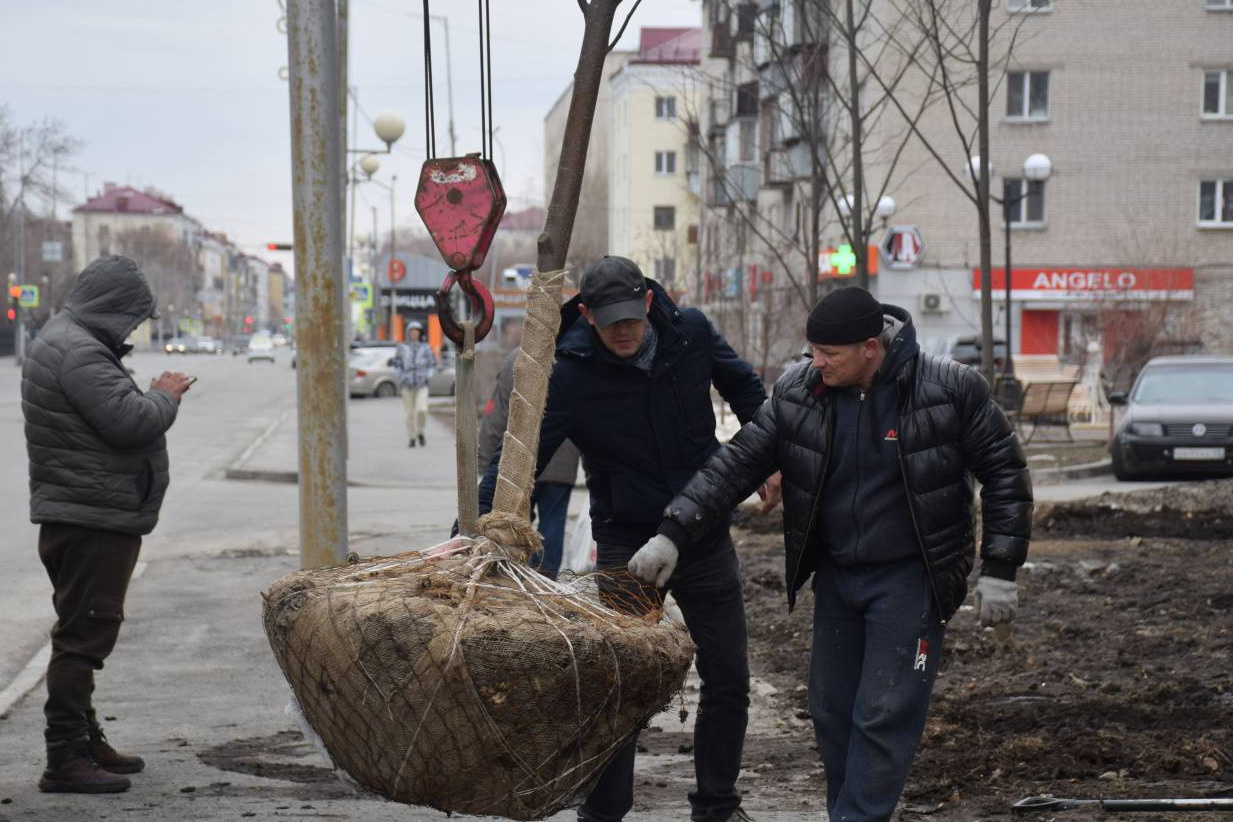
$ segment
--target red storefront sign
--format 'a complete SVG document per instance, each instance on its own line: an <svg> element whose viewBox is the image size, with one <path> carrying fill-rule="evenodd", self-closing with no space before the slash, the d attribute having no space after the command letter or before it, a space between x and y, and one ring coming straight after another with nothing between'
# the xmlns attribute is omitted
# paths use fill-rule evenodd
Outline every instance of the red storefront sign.
<svg viewBox="0 0 1233 822"><path fill-rule="evenodd" d="M1079 268L1026 268L1011 270L1012 300L1069 302L1103 300L1152 301L1175 300L1191 300L1195 297L1193 269ZM991 270L993 299L1004 298L1006 282L1003 267ZM980 291L980 269L973 269L973 298L978 300Z"/></svg>

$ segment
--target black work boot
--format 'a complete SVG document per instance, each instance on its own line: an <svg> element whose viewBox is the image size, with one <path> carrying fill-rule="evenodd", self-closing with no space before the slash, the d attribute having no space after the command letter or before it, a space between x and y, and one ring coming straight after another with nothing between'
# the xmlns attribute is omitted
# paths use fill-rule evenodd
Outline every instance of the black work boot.
<svg viewBox="0 0 1233 822"><path fill-rule="evenodd" d="M132 784L128 778L103 770L94 759L90 751L90 740L88 736L47 743L47 766L38 784L40 791L62 793L116 793L128 790Z"/></svg>
<svg viewBox="0 0 1233 822"><path fill-rule="evenodd" d="M98 724L92 723L89 728L90 751L95 761L106 771L117 774L128 774L140 772L144 767L144 761L140 756L120 754L109 744L102 729Z"/></svg>
<svg viewBox="0 0 1233 822"><path fill-rule="evenodd" d="M420 446L426 446L425 434L421 433L418 436L418 441Z"/></svg>

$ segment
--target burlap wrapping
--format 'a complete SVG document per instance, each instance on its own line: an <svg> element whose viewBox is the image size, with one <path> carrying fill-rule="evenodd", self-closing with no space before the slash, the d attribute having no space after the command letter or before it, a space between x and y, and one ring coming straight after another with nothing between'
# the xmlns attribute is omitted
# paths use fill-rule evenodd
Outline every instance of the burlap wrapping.
<svg viewBox="0 0 1233 822"><path fill-rule="evenodd" d="M365 788L395 801L464 813L537 820L582 801L621 742L669 702L680 689L693 654L686 631L659 619L658 603L605 602L641 616L609 609L585 580L560 585L505 557L507 552L483 537L473 543L463 537L438 557L411 554L289 574L265 594L264 623L271 646L303 712L336 764ZM525 523L498 514L480 520L480 531L519 543L534 541ZM534 546L524 543L510 553L522 554Z"/></svg>
<svg viewBox="0 0 1233 822"><path fill-rule="evenodd" d="M560 325L560 304L565 275L563 271L535 272L528 290L526 318L519 352L515 362L513 388L509 402L509 415L493 502L493 511L513 513L529 519L531 493L533 489L541 422L545 407L549 378L554 364L557 332Z"/></svg>

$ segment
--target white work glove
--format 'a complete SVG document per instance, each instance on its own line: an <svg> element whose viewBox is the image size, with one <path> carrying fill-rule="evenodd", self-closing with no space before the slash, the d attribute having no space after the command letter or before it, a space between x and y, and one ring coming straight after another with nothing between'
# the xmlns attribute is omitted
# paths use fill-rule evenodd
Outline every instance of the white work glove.
<svg viewBox="0 0 1233 822"><path fill-rule="evenodd" d="M679 556L679 550L671 539L658 533L645 543L628 562L627 567L632 576L645 583L654 585L658 588L664 588L675 569Z"/></svg>
<svg viewBox="0 0 1233 822"><path fill-rule="evenodd" d="M975 593L975 606L978 611L980 626L996 626L1013 621L1017 614L1018 605L1017 586L1016 582L989 576L979 576Z"/></svg>

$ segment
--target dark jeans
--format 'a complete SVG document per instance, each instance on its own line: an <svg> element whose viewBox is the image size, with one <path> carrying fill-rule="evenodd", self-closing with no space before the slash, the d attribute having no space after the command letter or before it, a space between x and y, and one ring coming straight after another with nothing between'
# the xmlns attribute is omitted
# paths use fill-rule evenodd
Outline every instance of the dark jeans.
<svg viewBox="0 0 1233 822"><path fill-rule="evenodd" d="M815 576L815 616L809 686L809 703L827 782L828 818L834 822L890 820L924 729L930 697L942 651L944 626L940 623L922 559L911 558L891 563L841 568L827 558Z"/></svg>
<svg viewBox="0 0 1233 822"><path fill-rule="evenodd" d="M537 528L543 540L543 550L534 554L528 564L547 576L555 578L559 572L563 556L564 534L569 501L573 485L542 481L535 484L531 502L537 513Z"/></svg>
<svg viewBox="0 0 1233 822"><path fill-rule="evenodd" d="M697 786L689 795L694 822L723 822L741 803L735 785L740 768L749 707L749 679L746 624L740 568L732 541L726 533L714 545L698 545L678 567L667 585L681 609L696 649L696 665L701 682L700 701L694 732L694 755ZM596 822L617 822L633 807L634 760L638 736L636 732L608 765L597 784L580 809L579 818ZM613 607L637 611L637 599L660 597L654 589L639 585L624 569L638 546L599 545L596 552L600 570L612 570L613 576L601 578L601 592Z"/></svg>
<svg viewBox="0 0 1233 822"><path fill-rule="evenodd" d="M123 607L128 585L139 554L142 537L59 523L41 525L39 539L39 554L53 585L53 603L58 618L51 632L52 652L47 672L48 699L44 708L46 720L45 738L49 742L84 736L94 717L92 702L94 671L103 669L104 661L114 648L123 618Z"/></svg>

